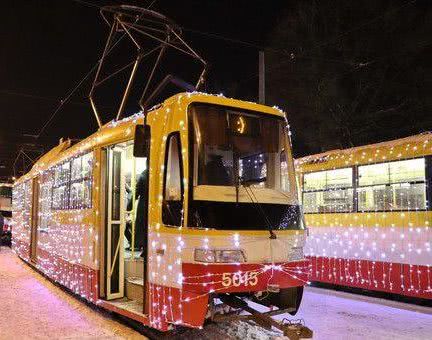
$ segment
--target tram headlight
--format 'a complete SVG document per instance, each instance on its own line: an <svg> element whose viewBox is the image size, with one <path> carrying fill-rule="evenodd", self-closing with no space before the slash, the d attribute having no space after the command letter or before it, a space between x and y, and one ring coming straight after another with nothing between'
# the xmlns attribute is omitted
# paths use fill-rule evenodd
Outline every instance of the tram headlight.
<svg viewBox="0 0 432 340"><path fill-rule="evenodd" d="M205 249L195 249L195 253L194 257L196 262L204 262L208 263L215 262L215 254L213 250Z"/></svg>
<svg viewBox="0 0 432 340"><path fill-rule="evenodd" d="M246 261L245 256L242 250L236 250L238 249L233 250L229 249L222 250L208 249L204 249L198 248L200 249L195 249L195 255L194 257L196 262L215 263L240 263Z"/></svg>

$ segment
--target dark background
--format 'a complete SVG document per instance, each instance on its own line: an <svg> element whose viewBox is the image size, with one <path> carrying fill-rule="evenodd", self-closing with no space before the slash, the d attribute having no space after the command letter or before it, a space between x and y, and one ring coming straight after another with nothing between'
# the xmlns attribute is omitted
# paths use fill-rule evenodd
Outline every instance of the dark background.
<svg viewBox="0 0 432 340"><path fill-rule="evenodd" d="M1 14L2 28L0 35L0 182L20 173L34 159L57 143L60 137L83 138L97 129L87 97L93 73L53 116L60 104L95 64L100 56L109 29L99 15L99 6L124 3L147 6L168 16L184 28L184 38L212 65L205 88L209 92L256 101L258 90L258 50L266 50L266 104L279 106L287 112L293 134L294 154L299 156L331 149L369 143L407 136L432 129L431 101L432 67L432 7L429 1L387 1L381 0L359 1L296 1L226 0L212 1L196 0L182 1L158 0L126 1L35 0L11 2L3 7ZM97 97L104 119L113 119L125 76L113 80ZM196 64L168 58L158 77L167 72L173 72L190 81L196 79L198 69ZM133 58L133 52L127 45L119 45L112 57L112 62L119 65ZM128 115L137 111L135 91L125 111Z"/></svg>

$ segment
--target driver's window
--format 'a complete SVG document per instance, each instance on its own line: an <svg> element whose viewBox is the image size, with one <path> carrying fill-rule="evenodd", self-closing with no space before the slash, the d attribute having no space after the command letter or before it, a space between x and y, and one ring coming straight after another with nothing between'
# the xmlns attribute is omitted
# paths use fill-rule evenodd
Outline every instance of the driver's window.
<svg viewBox="0 0 432 340"><path fill-rule="evenodd" d="M182 174L181 149L179 133L174 133L169 136L166 146L165 169L163 200L163 204L162 219L164 224L177 226L181 226L182 215L183 197Z"/></svg>

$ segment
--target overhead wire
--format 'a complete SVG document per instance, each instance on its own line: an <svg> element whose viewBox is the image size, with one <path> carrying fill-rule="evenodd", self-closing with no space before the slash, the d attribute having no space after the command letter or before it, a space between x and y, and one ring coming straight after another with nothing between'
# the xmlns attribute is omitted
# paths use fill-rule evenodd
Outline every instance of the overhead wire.
<svg viewBox="0 0 432 340"><path fill-rule="evenodd" d="M51 97L43 96L27 93L15 91L5 90L1 90L0 88L0 94L2 94L12 96L16 96L33 99L37 100L41 100L54 102L58 102L58 99L55 99ZM83 102L70 101L71 104L86 106L87 104Z"/></svg>
<svg viewBox="0 0 432 340"><path fill-rule="evenodd" d="M265 48L264 46L254 43L224 36L214 33L206 32L189 28L183 28L183 30L225 41L242 45L261 50L266 49L266 50L284 55L291 59L286 59L274 65L271 69L266 69L269 71L278 67L284 63L300 58L309 59L314 59L314 56L296 55L285 50L270 48ZM326 41L318 44L312 47L319 47L327 45L344 36L367 26L388 15L395 13L401 9L416 2L416 0L410 0L400 6L387 11L377 16L372 19L338 35L330 38ZM69 92L63 100L61 100L59 105L39 132L38 137L39 137L59 111L75 92L97 67L101 59L100 59L76 86ZM358 69L362 67L361 63L357 64L353 64L349 62L341 60L321 58L320 59L334 62L350 64L355 67L354 70ZM72 1L91 7L102 9L102 6L83 0L72 0ZM256 73L247 78L238 81L237 84L255 77L259 74ZM108 55L111 51L125 35L125 32L108 52ZM149 9L155 4L157 0L153 0L147 7Z"/></svg>
<svg viewBox="0 0 432 340"><path fill-rule="evenodd" d="M223 36L215 33L207 32L189 28L183 28L185 31L225 41L260 50L264 50L286 56L289 59L284 59L273 65L270 69L266 69L266 72L277 68L285 63L298 59L304 59L319 60L347 64L353 66L355 70L359 69L372 63L355 63L344 60L332 59L325 58L305 55L305 53L298 55L292 52L287 51L287 50L268 47L251 42ZM368 26L382 18L393 14L410 5L414 4L418 0L410 0L395 8L388 10L381 14L353 28L335 36L331 37L325 41L314 45L310 47L312 49L330 44L347 35L353 32ZM238 84L256 77L260 74L257 72L252 75L244 79L237 81L236 84Z"/></svg>
<svg viewBox="0 0 432 340"><path fill-rule="evenodd" d="M81 86L87 79L96 69L101 61L101 57L95 64L77 84L72 90L68 92L66 96L62 99L57 107L47 121L40 130L37 135L37 139L38 139L57 114L60 111L64 104L66 104L72 96ZM96 4L87 1L79 0L71 0L84 5L101 9L103 7ZM111 52L126 35L126 33L122 33L124 34L111 46L106 55L109 55ZM154 0L149 4L148 8L154 5L157 0Z"/></svg>

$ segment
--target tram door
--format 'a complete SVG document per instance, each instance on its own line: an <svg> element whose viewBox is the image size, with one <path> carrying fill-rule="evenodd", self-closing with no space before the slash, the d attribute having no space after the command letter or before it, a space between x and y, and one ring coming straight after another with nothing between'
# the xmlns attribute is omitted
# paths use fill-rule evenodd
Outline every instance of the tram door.
<svg viewBox="0 0 432 340"><path fill-rule="evenodd" d="M32 181L32 199L31 222L31 237L30 254L30 258L32 262L36 262L37 256L37 244L38 228L39 216L38 218L39 212L39 177L35 177Z"/></svg>
<svg viewBox="0 0 432 340"><path fill-rule="evenodd" d="M122 298L124 295L124 250L123 248L125 223L124 222L124 195L124 177L122 173L124 158L124 153L122 149L114 146L108 149L108 154L107 163L108 167L107 172L108 176L107 205L107 210L106 219L107 223L106 244L106 296L107 300Z"/></svg>

